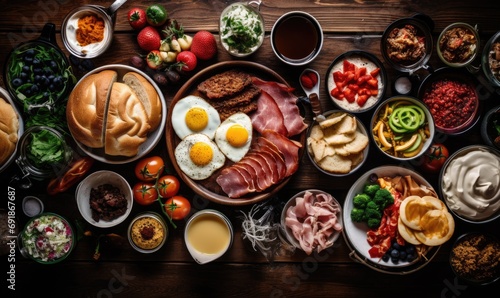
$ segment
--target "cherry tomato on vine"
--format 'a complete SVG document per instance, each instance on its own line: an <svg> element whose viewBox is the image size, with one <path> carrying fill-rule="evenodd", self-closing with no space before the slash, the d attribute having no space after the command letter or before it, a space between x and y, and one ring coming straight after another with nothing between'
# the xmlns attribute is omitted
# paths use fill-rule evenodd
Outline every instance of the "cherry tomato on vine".
<svg viewBox="0 0 500 298"><path fill-rule="evenodd" d="M174 196L179 192L180 186L180 182L179 182L178 178L172 175L164 175L158 179L156 187L157 187L160 196L164 198L169 198Z"/></svg>
<svg viewBox="0 0 500 298"><path fill-rule="evenodd" d="M189 201L189 200L184 197L179 195L176 195L166 200L165 205L165 210L170 217L174 220L179 220L183 219L190 213L191 209L191 205Z"/></svg>
<svg viewBox="0 0 500 298"><path fill-rule="evenodd" d="M135 168L135 173L136 177L142 181L155 181L158 176L162 174L164 167L164 162L162 158L158 156L150 156L152 157L147 157L138 161Z"/></svg>
<svg viewBox="0 0 500 298"><path fill-rule="evenodd" d="M133 197L135 202L141 205L150 205L154 203L157 199L158 197L158 193L153 183L145 182L137 182L133 187Z"/></svg>
<svg viewBox="0 0 500 298"><path fill-rule="evenodd" d="M429 148L423 155L423 160L422 167L423 171L430 173L438 173L449 156L449 152L447 148L443 144L437 143L433 143Z"/></svg>

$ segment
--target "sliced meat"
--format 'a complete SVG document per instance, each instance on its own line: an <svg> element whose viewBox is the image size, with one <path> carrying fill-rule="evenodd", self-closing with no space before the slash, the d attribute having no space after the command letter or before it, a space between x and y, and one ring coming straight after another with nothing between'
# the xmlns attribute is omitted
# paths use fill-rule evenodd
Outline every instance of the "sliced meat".
<svg viewBox="0 0 500 298"><path fill-rule="evenodd" d="M283 154L287 170L285 175L286 177L290 176L296 172L299 166L299 149L303 146L299 143L289 139L283 135L271 130L266 130L262 132L262 136L270 141L279 148L280 152Z"/></svg>
<svg viewBox="0 0 500 298"><path fill-rule="evenodd" d="M294 89L280 83L272 81L265 81L256 77L252 77L252 80L255 85L259 87L273 98L277 104L283 116L285 125L287 132L286 136L290 137L299 134L307 128L307 124L305 123L303 118L300 114L300 111L297 105L298 98L292 93Z"/></svg>
<svg viewBox="0 0 500 298"><path fill-rule="evenodd" d="M255 130L261 133L265 130L272 130L284 135L288 134L284 121L283 115L276 102L268 93L263 91L260 95L257 101L257 109L250 117L252 121L252 124Z"/></svg>
<svg viewBox="0 0 500 298"><path fill-rule="evenodd" d="M237 198L242 196L250 192L249 186L247 182L240 172L236 167L227 167L221 171L221 175L216 178L216 182L220 185L222 189L229 197L233 198Z"/></svg>

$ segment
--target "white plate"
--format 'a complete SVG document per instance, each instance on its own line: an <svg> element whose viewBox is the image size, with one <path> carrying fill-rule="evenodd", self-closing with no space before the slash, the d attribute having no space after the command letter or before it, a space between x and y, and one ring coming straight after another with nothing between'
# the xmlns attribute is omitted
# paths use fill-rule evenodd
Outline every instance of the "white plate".
<svg viewBox="0 0 500 298"><path fill-rule="evenodd" d="M77 84L78 85L83 79L92 74L100 72L104 70L115 70L118 74L118 81L122 81L123 75L128 72L132 71L140 74L152 84L155 88L161 101L162 107L161 123L156 130L149 133L147 139L139 148L138 154L130 157L122 156L112 156L104 153L104 148L91 148L86 146L75 140L79 148L85 152L86 154L99 161L110 164L125 164L139 159L146 155L157 145L163 134L166 123L167 111L167 103L161 90L153 80L146 74L136 68L126 65L114 64L99 67L86 74Z"/></svg>
<svg viewBox="0 0 500 298"><path fill-rule="evenodd" d="M379 177L388 177L405 176L409 175L419 184L431 188L433 187L420 175L406 168L395 166L382 166L370 170L360 177L352 186L347 194L343 208L344 230L344 234L352 245L353 248L369 266L376 266L394 269L399 269L413 265L419 262L419 258L412 262L400 262L397 264L392 263L391 261L385 262L378 258L372 258L368 252L371 247L367 240L367 232L369 229L365 223L358 223L351 220L350 214L353 207L352 199L357 194L362 193L364 186L369 180L370 176L374 174ZM432 259L432 256L427 259Z"/></svg>
<svg viewBox="0 0 500 298"><path fill-rule="evenodd" d="M24 132L24 122L22 117L14 102L8 92L4 89L0 87L0 97L4 98L8 104L9 103L12 106L15 112L18 117L19 124L18 131L18 142ZM0 173L8 167L12 162L15 158L17 154L17 149L18 145L16 147L11 155L4 163L0 165Z"/></svg>

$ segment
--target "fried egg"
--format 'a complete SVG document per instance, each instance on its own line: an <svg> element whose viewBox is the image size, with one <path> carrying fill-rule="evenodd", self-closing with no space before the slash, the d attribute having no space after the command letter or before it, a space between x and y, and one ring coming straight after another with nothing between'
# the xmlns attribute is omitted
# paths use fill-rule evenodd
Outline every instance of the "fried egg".
<svg viewBox="0 0 500 298"><path fill-rule="evenodd" d="M197 134L192 134L185 137L177 146L175 150L175 156L177 163L182 171L193 180L202 180L211 176L213 172L222 167L225 162L225 157L214 142L210 138L204 134L199 133Z"/></svg>
<svg viewBox="0 0 500 298"><path fill-rule="evenodd" d="M215 142L224 155L233 162L237 162L243 158L249 150L252 138L252 125L250 117L247 114L239 112L230 116L224 121L221 124L217 129L215 133Z"/></svg>
<svg viewBox="0 0 500 298"><path fill-rule="evenodd" d="M174 106L172 112L172 126L177 136L182 139L188 135L198 133L202 133L206 135L211 139L213 139L217 128L221 122L219 114L216 109L202 98L194 95L189 95L179 100Z"/></svg>

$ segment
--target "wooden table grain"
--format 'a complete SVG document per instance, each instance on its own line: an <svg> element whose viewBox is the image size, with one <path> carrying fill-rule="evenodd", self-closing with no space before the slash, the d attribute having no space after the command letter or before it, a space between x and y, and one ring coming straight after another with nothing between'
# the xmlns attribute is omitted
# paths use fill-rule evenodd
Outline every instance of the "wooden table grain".
<svg viewBox="0 0 500 298"><path fill-rule="evenodd" d="M213 208L224 212L231 220L235 229L234 243L226 255L213 263L198 265L190 256L184 244L184 222L179 222L176 229L171 228L166 245L154 254L139 254L126 243L120 247L104 251L97 262L92 259L96 238L88 237L80 240L70 257L62 263L49 266L40 265L24 259L17 250L13 255L15 260L2 255L2 297L20 297L33 292L52 297L328 297L492 297L488 293L498 293L500 283L482 287L469 286L456 279L448 264L451 241L442 246L434 259L420 270L410 274L390 274L378 272L352 259L350 249L341 237L331 250L321 254L308 256L300 251L291 256L279 256L271 263L259 252L253 250L251 246L241 235L241 211L247 212L251 206L238 207L221 205L200 198L183 184L180 191L191 199L195 210ZM290 67L279 61L272 52L269 37L272 25L285 12L296 10L306 11L317 18L323 29L325 40L320 55L306 67L315 68L321 75L320 98L323 110L334 109L333 104L328 99L324 83L327 68L335 57L347 51L357 49L368 51L383 61L380 51L380 37L385 28L394 20L420 13L428 15L434 21L433 38L437 37L446 26L454 22L465 22L479 27L481 46L499 30L500 2L483 0L469 1L411 1L389 0L376 1L354 0L331 1L263 0L260 9L265 21L266 37L262 47L254 54L245 59L265 65L278 73L302 96L297 77L305 67ZM183 24L187 34L193 34L200 30L209 30L218 38L218 18L224 7L233 1L208 0L202 1L129 1L117 11L113 44L105 54L92 60L96 66L118 63L127 64L131 55L141 52L135 40L136 34L126 21L126 11L136 6L144 8L154 3L163 3L171 17ZM3 64L12 48L21 43L38 37L44 24L51 23L56 25L58 45L68 54L62 43L60 32L62 21L68 12L84 4L97 4L106 7L113 1L25 0L12 1L0 0L0 63L3 77ZM368 161L358 173L344 178L333 178L323 174L313 167L306 155L301 158L299 170L277 196L283 201L303 189L316 188L328 191L342 203L350 186L365 171L379 165L388 164L418 169L418 162L398 164L371 149ZM30 190L16 189L16 211L21 227L28 220L22 213L20 204L23 197L29 194L40 196L45 205L45 210L65 215L73 221L82 220L75 203L74 195L75 187L62 194L51 197L45 193L46 181L37 183ZM478 125L464 135L452 137L442 136L442 141L453 151L464 145L482 143ZM477 230L490 232L499 236L498 221L478 226L472 226L458 221L453 240L463 232ZM131 164L119 165L108 165L96 162L91 171L107 168L119 172L132 184L135 180ZM6 180L18 170L14 165L1 174L0 208L7 208ZM221 61L238 60L225 52L219 42L217 58L209 61L200 61L196 71ZM95 235L113 233L125 236L129 220L115 227L106 229L89 228ZM496 90L489 87L484 110L499 103L500 98ZM180 86L161 87L166 100L170 103ZM152 153L168 159L164 137ZM132 215L145 210L159 211L157 204L147 207L134 205ZM434 48L430 63L435 68L443 67ZM391 83L399 74L384 63ZM426 179L436 187L438 179L436 175L425 175ZM371 113L359 115L367 127ZM305 120L312 121L309 111ZM386 97L393 95L389 88Z"/></svg>

